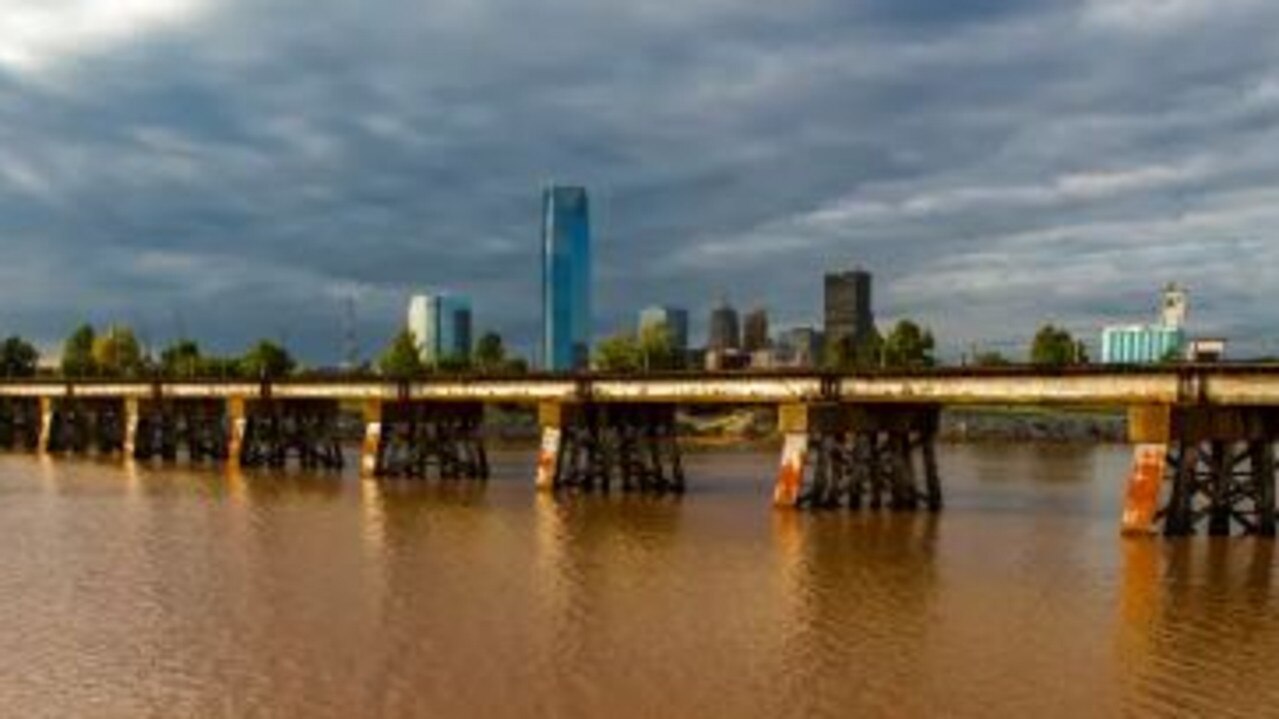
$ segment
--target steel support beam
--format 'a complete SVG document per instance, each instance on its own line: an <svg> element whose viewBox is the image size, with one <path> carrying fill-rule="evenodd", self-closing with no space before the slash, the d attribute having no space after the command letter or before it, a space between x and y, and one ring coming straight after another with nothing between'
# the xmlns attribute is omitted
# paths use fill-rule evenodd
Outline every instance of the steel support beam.
<svg viewBox="0 0 1279 719"><path fill-rule="evenodd" d="M1274 536L1276 529L1276 468L1274 444L1279 440L1279 410L1266 407L1197 406L1147 406L1130 409L1129 426L1131 439L1136 444L1134 466L1128 484L1123 524L1124 534L1163 532L1166 536L1189 536L1202 528L1211 536L1225 536L1235 533Z"/></svg>
<svg viewBox="0 0 1279 719"><path fill-rule="evenodd" d="M623 491L660 494L684 492L685 477L677 435L676 413L674 404L626 403L543 403L539 409L539 419L542 429L542 444L540 448L536 482L540 489L610 490L617 483Z"/></svg>

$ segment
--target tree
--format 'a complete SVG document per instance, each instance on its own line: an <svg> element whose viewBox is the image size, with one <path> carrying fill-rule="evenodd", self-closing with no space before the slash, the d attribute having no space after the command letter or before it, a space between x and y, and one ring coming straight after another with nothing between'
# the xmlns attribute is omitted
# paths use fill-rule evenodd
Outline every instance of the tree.
<svg viewBox="0 0 1279 719"><path fill-rule="evenodd" d="M33 345L17 336L10 336L0 346L0 371L6 377L30 377L36 375L39 354Z"/></svg>
<svg viewBox="0 0 1279 719"><path fill-rule="evenodd" d="M974 366L981 367L1002 367L1011 365L1011 361L999 352L991 350L992 351L981 351L974 354L973 359Z"/></svg>
<svg viewBox="0 0 1279 719"><path fill-rule="evenodd" d="M424 369L417 343L412 332L406 329L397 334L378 359L378 369L385 376L400 379L407 379L421 374Z"/></svg>
<svg viewBox="0 0 1279 719"><path fill-rule="evenodd" d="M442 356L438 358L435 364L435 369L442 372L458 374L466 372L471 369L472 365L471 359L468 354L455 353Z"/></svg>
<svg viewBox="0 0 1279 719"><path fill-rule="evenodd" d="M851 336L827 343L823 352L823 363L828 369L841 370L876 367L882 364L884 340L878 329L872 326L867 334L859 340Z"/></svg>
<svg viewBox="0 0 1279 719"><path fill-rule="evenodd" d="M1060 367L1075 364L1083 364L1089 362L1086 349L1082 342L1076 341L1066 329L1047 324L1040 328L1034 338L1031 350L1031 364L1052 367Z"/></svg>
<svg viewBox="0 0 1279 719"><path fill-rule="evenodd" d="M622 332L599 342L596 347L594 364L596 368L604 371L623 372L635 372L643 368L643 354L639 340L635 334L630 332Z"/></svg>
<svg viewBox="0 0 1279 719"><path fill-rule="evenodd" d="M666 323L662 322L647 325L642 327L637 338L637 343L640 356L640 367L645 370L668 370L679 369L683 364L682 359L674 346L672 335Z"/></svg>
<svg viewBox="0 0 1279 719"><path fill-rule="evenodd" d="M93 351L96 335L95 331L90 324L82 324L68 337L63 346L61 365L64 376L77 377L91 376L97 373L93 357Z"/></svg>
<svg viewBox="0 0 1279 719"><path fill-rule="evenodd" d="M240 360L240 369L245 377L260 379L274 379L288 376L296 369L296 362L286 349L275 343L268 340L261 340L248 351Z"/></svg>
<svg viewBox="0 0 1279 719"><path fill-rule="evenodd" d="M161 351L160 358L160 370L166 377L194 377L203 372L205 362L198 345L195 341L184 339L175 342Z"/></svg>
<svg viewBox="0 0 1279 719"><path fill-rule="evenodd" d="M490 331L482 335L477 342L474 354L474 362L476 367L482 370L493 370L502 368L506 363L506 351L501 336L495 332Z"/></svg>
<svg viewBox="0 0 1279 719"><path fill-rule="evenodd" d="M197 374L201 377L230 379L242 377L244 368L240 359L236 358L206 356L201 358L198 364Z"/></svg>
<svg viewBox="0 0 1279 719"><path fill-rule="evenodd" d="M105 334L96 337L92 344L92 358L98 374L112 377L133 376L140 372L144 365L140 346L134 332L127 326L111 325Z"/></svg>
<svg viewBox="0 0 1279 719"><path fill-rule="evenodd" d="M935 363L934 355L935 342L930 330L923 328L911 320L903 320L898 322L883 343L882 351L884 364L889 367L908 368L932 367Z"/></svg>

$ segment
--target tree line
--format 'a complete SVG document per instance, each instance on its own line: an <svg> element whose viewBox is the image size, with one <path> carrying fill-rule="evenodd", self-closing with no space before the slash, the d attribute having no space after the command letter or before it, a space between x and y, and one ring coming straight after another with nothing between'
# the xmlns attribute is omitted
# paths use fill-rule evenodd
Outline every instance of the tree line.
<svg viewBox="0 0 1279 719"><path fill-rule="evenodd" d="M101 331L82 323L63 342L59 373L68 378L135 378L268 379L288 377L299 372L299 364L283 344L261 339L240 355L228 356L208 353L193 339L175 340L154 356L145 350L131 327L113 324ZM432 363L424 361L418 340L406 329L394 336L371 367L358 368L357 373L375 370L383 376L406 380L436 372L522 373L528 370L527 361L509 353L499 333L485 332L469 354L445 356ZM874 329L865 337L826 344L820 366L834 370L881 368L906 369L936 367L935 340L932 330L908 319L897 322L885 336ZM660 323L635 332L623 332L598 342L592 364L602 371L636 372L690 369L687 355L674 346L671 333ZM1045 367L1060 367L1089 363L1087 348L1065 329L1048 323L1038 330L1028 351L1030 364ZM32 343L16 335L0 341L0 373L9 378L35 377L39 372L40 353ZM999 352L975 352L969 360L975 366L994 367L1014 364Z"/></svg>
<svg viewBox="0 0 1279 719"><path fill-rule="evenodd" d="M66 378L104 379L123 378L273 379L289 377L302 371L301 365L284 345L267 339L259 340L240 355L222 355L206 352L195 339L179 339L164 347L155 356L147 350L130 327L116 323L100 330L87 323L77 327L62 343L60 362L54 372ZM407 379L436 372L459 373L465 372L510 373L526 372L529 366L523 359L509 354L500 335L494 332L484 333L471 354L445 357L434 363L423 361L418 341L406 330L397 334L383 351L372 368L367 365L349 370L360 375L375 370L385 376ZM34 344L18 336L12 336L0 343L0 377L29 378L41 374L40 353Z"/></svg>

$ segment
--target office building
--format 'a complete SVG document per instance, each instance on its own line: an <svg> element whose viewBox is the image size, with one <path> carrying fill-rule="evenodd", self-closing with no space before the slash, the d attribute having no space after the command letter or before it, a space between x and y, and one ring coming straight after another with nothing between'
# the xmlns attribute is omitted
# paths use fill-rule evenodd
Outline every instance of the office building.
<svg viewBox="0 0 1279 719"><path fill-rule="evenodd" d="M874 330L874 319L872 307L872 274L860 268L826 275L824 285L825 341L832 346L843 346L845 351L851 355L859 344L871 336Z"/></svg>
<svg viewBox="0 0 1279 719"><path fill-rule="evenodd" d="M710 319L707 349L712 351L739 350L741 346L740 327L738 313L726 300L722 300L720 304L711 312Z"/></svg>
<svg viewBox="0 0 1279 719"><path fill-rule="evenodd" d="M472 346L472 312L469 300L463 296L446 293L416 295L410 300L408 314L408 329L413 334L423 361L432 364L448 358L469 358Z"/></svg>
<svg viewBox="0 0 1279 719"><path fill-rule="evenodd" d="M749 353L753 356L757 353L767 350L771 344L769 336L769 326L767 313L765 309L759 308L748 313L745 317L743 323L743 348L745 352Z"/></svg>
<svg viewBox="0 0 1279 719"><path fill-rule="evenodd" d="M802 368L813 368L821 365L824 342L822 332L810 327L805 326L792 328L780 334L778 341L777 364L783 366Z"/></svg>
<svg viewBox="0 0 1279 719"><path fill-rule="evenodd" d="M553 371L570 371L588 366L591 343L591 240L588 199L585 188L556 186L544 190L542 210L542 363L544 368Z"/></svg>
<svg viewBox="0 0 1279 719"><path fill-rule="evenodd" d="M652 327L663 326L669 334L672 349L681 354L687 352L689 343L689 316L686 309L669 306L652 306L641 311L639 319L639 326L641 334Z"/></svg>

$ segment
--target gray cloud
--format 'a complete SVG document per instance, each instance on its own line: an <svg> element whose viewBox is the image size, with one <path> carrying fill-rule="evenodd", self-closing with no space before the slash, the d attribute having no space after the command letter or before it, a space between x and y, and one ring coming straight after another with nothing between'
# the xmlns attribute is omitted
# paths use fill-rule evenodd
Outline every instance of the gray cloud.
<svg viewBox="0 0 1279 719"><path fill-rule="evenodd" d="M375 7L332 0L192 2L179 12L153 13L137 2L127 33L99 18L77 23L83 42L65 42L52 33L0 38L21 51L0 55L0 230L9 258L0 270L0 330L22 332L52 345L80 319L135 321L160 342L183 326L228 350L262 336L284 335L315 363L337 359L343 295L360 296L361 335L373 350L400 320L404 297L418 287L446 287L472 294L480 320L531 350L536 334L538 190L553 179L589 185L594 203L600 332L631 321L639 305L658 301L684 304L700 313L723 291L742 305L768 304L779 324L818 320L821 271L860 262L877 271L881 317L917 316L935 327L949 353L977 343L1016 348L1047 318L1093 334L1106 321L1136 321L1149 314L1157 287L1174 278L1192 287L1198 330L1232 335L1250 351L1279 352L1269 309L1276 302L1275 180L1279 175L1279 9L1259 0L1118 0L1063 1L805 0L778 5L717 0L615 4L572 0L386 0Z"/></svg>

